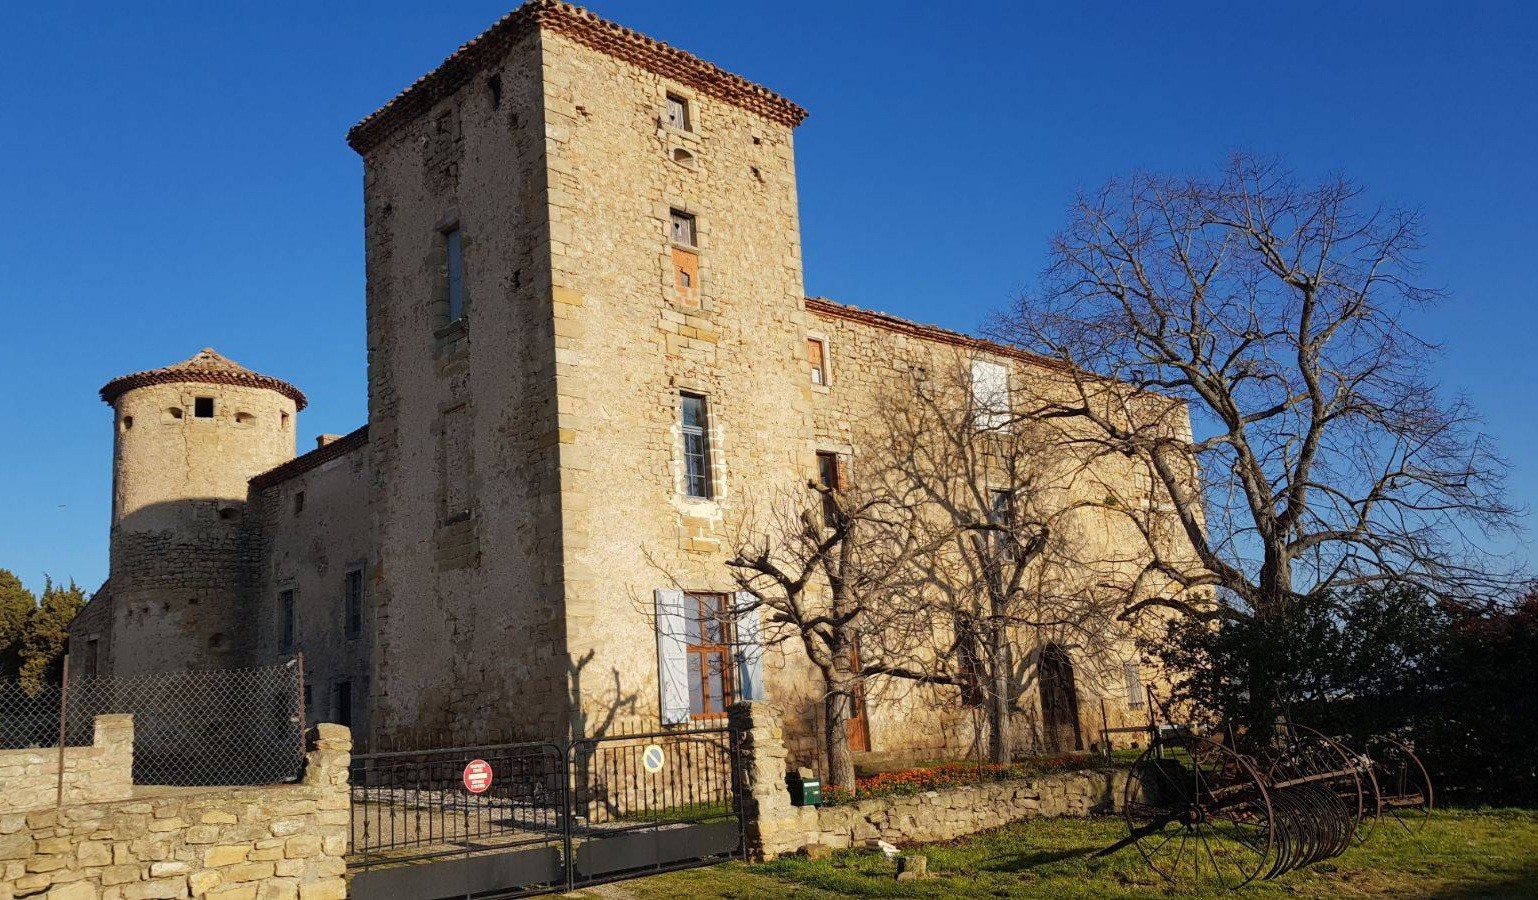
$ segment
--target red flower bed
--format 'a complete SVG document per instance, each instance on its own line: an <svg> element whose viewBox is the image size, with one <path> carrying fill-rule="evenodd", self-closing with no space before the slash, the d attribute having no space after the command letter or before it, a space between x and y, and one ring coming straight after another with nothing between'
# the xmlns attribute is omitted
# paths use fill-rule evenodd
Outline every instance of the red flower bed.
<svg viewBox="0 0 1538 900"><path fill-rule="evenodd" d="M857 779L855 790L825 785L823 792L824 805L831 806L862 799L917 794L933 790L1038 776L1051 772L1083 768L1090 764L1087 756L1067 754L1008 764L979 764L972 762L948 762L896 772L881 773Z"/></svg>

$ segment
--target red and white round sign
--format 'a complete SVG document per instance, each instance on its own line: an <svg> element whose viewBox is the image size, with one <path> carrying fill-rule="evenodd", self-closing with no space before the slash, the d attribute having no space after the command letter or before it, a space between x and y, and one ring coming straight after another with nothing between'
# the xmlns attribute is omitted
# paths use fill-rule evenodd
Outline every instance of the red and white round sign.
<svg viewBox="0 0 1538 900"><path fill-rule="evenodd" d="M462 778L466 790L473 794L480 794L486 791L491 785L493 774L491 766L483 760L476 759L468 763L464 770Z"/></svg>

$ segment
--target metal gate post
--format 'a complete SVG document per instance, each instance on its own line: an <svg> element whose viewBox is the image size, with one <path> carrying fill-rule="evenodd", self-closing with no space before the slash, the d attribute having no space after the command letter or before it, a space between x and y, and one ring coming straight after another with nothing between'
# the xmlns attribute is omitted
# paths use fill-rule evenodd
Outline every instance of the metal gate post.
<svg viewBox="0 0 1538 900"><path fill-rule="evenodd" d="M743 860L747 860L748 848L746 814L746 805L744 799L743 755L744 751L740 723L736 721L729 721L729 730L728 737L730 749L731 783L739 835L739 855Z"/></svg>
<svg viewBox="0 0 1538 900"><path fill-rule="evenodd" d="M561 766L561 775L563 798L563 852L567 894L574 892L574 878L575 862L573 852L573 829L575 794L572 788L573 770L571 763L571 750L572 742L559 743Z"/></svg>

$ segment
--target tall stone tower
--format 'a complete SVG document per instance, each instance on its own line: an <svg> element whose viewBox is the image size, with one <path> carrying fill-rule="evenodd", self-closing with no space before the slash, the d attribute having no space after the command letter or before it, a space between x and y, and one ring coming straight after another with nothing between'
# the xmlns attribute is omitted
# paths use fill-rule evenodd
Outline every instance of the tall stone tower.
<svg viewBox="0 0 1538 900"><path fill-rule="evenodd" d="M803 367L806 344L792 133L806 111L766 88L562 1L530 0L351 130L348 142L364 159L372 509L385 576L371 597L379 621L375 729L451 729L464 742L587 733L620 715L637 728L657 720L656 643L641 604L651 602L660 564L698 590L729 590L723 539L750 499L799 478L810 462ZM682 409L704 406L713 456L703 497L687 485Z"/></svg>
<svg viewBox="0 0 1538 900"><path fill-rule="evenodd" d="M208 348L180 364L118 377L101 388L101 398L114 408L113 501L110 546L110 662L101 667L119 676L174 670L220 668L238 664L242 656L242 590L248 580L244 517L249 478L295 457L296 414L307 404L303 393L286 382L250 371Z"/></svg>

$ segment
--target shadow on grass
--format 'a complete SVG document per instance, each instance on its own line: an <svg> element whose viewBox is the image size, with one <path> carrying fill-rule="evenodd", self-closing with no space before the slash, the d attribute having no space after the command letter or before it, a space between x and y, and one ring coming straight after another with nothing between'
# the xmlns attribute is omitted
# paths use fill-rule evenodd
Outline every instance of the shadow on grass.
<svg viewBox="0 0 1538 900"><path fill-rule="evenodd" d="M1052 851L1041 851L1018 854L999 854L979 860L976 864L977 868L989 871L1003 873L1021 873L1041 866L1076 858L1087 858L1099 850L1099 845Z"/></svg>
<svg viewBox="0 0 1538 900"><path fill-rule="evenodd" d="M1463 885L1453 885L1427 891L1419 895L1426 900L1473 900L1477 898L1523 898L1538 897L1538 856L1519 872L1499 879Z"/></svg>

